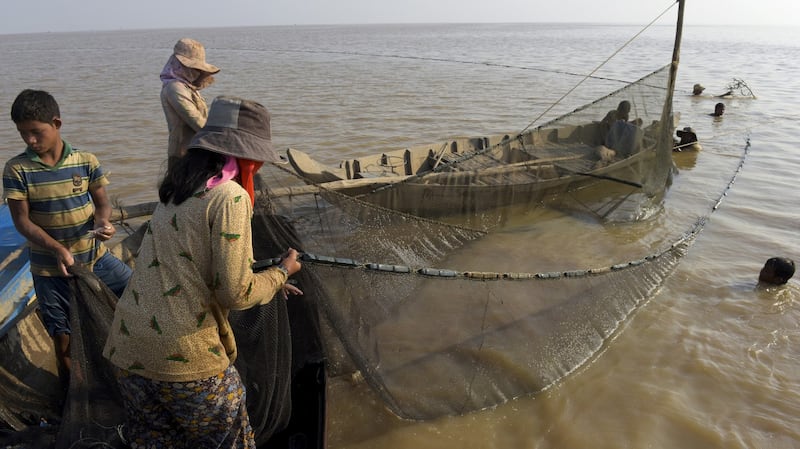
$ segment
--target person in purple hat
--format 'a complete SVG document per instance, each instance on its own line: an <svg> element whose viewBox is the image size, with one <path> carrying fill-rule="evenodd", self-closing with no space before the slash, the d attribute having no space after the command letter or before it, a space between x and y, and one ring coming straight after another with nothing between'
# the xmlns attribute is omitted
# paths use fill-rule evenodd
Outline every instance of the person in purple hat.
<svg viewBox="0 0 800 449"><path fill-rule="evenodd" d="M214 75L221 70L217 67L206 62L205 49L201 43L193 39L187 38L181 38L175 45L172 54L163 68L160 75L162 86L160 97L167 123L169 133L168 148L168 166L172 166L176 160L185 154L190 140L205 123L208 113L207 103L199 91L211 85L214 81Z"/></svg>

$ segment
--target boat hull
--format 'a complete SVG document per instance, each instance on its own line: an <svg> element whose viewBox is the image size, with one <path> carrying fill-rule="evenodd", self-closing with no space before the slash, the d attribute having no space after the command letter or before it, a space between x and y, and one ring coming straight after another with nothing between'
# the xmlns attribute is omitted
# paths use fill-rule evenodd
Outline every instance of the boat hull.
<svg viewBox="0 0 800 449"><path fill-rule="evenodd" d="M425 183L414 180L397 184L394 188L377 190L361 197L365 201L402 212L428 217L435 217L453 215L471 215L492 209L514 206L523 206L538 203L567 192L572 192L587 188L602 182L630 182L632 188L637 188L635 184L643 165L654 156L651 152L628 158L606 169L593 171L588 174L576 174L559 172L558 168L550 166L538 168L552 171L556 176L531 182L490 185L468 184Z"/></svg>
<svg viewBox="0 0 800 449"><path fill-rule="evenodd" d="M0 394L4 399L0 404L0 420L13 430L20 430L43 419L48 421L61 415L56 406L59 400L59 384L52 340L47 333L36 311L35 294L30 270L29 253L26 240L16 230L7 204L1 204L0 209L0 254L2 261L0 272Z"/></svg>
<svg viewBox="0 0 800 449"><path fill-rule="evenodd" d="M585 125L537 129L513 138L507 134L476 138L462 138L430 145L424 145L342 161L339 168L325 167L300 150L288 149L287 156L295 171L309 184L308 188L276 189L271 193L278 196L316 193L331 190L394 210L426 217L437 217L479 213L489 209L538 203L552 196L584 189L602 182L614 182L640 189L646 177L647 164L655 158L655 141L652 137L659 129L655 122L641 132L642 145L627 156L601 162L599 155L605 129L596 122ZM471 158L475 153L497 165L470 168Z"/></svg>

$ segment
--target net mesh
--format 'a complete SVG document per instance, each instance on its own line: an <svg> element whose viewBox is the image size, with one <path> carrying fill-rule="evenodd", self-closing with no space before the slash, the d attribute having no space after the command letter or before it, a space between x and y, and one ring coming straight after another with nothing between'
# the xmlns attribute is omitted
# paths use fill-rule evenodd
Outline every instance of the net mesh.
<svg viewBox="0 0 800 449"><path fill-rule="evenodd" d="M306 271L316 282L300 285L308 297L314 298L321 312L322 333L331 374L365 379L392 412L403 418L421 420L479 410L543 390L587 362L632 311L659 288L692 240L692 232L654 252L632 242L618 247L649 252L650 256L629 263L600 265L596 269L566 270L570 263L605 263L597 254L557 260L537 254L534 242L520 242L511 235L519 227L534 226L538 217L569 202L606 219L624 222L649 218L661 209L673 168L671 153L674 128L668 82L669 67L665 67L592 103L534 129L488 137L458 138L428 146L424 164L414 173L403 173L402 152L385 152L367 165L356 160L342 162L358 169L357 189L347 189L347 182L315 183L312 178L299 179L289 168L278 166L262 169L270 209L287 218L300 237ZM629 123L602 120L624 100L630 103ZM615 150L615 157L604 160L597 151L603 146ZM389 172L401 175L395 180L384 180ZM498 261L497 253L513 255Z"/></svg>
<svg viewBox="0 0 800 449"><path fill-rule="evenodd" d="M663 170L663 164L669 164L670 134L665 140L662 131L672 132L670 110L664 118L669 67L665 67L588 105L531 130L485 137L454 139L431 146L421 174L416 174L403 181L359 195L365 201L423 217L448 217L484 229L496 226L504 217L500 208L511 205L512 211L538 206L546 199L581 190L604 181L613 180L619 184L641 188L640 195L655 196L662 192L669 171ZM605 116L611 111L615 111L623 100L630 105L629 119L637 124L611 122ZM616 152L614 159L603 160L597 153L602 144Z"/></svg>

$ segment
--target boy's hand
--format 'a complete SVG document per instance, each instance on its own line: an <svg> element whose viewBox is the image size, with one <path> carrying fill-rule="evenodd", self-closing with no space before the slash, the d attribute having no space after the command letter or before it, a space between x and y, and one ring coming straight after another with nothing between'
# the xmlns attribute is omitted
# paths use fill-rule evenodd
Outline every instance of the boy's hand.
<svg viewBox="0 0 800 449"><path fill-rule="evenodd" d="M106 241L112 238L115 233L115 227L111 224L107 224L105 225L99 226L89 232L92 233L96 239L102 241Z"/></svg>
<svg viewBox="0 0 800 449"><path fill-rule="evenodd" d="M71 276L67 269L75 263L74 258L71 252L67 248L63 247L56 252L57 265L59 270L63 276L67 277Z"/></svg>

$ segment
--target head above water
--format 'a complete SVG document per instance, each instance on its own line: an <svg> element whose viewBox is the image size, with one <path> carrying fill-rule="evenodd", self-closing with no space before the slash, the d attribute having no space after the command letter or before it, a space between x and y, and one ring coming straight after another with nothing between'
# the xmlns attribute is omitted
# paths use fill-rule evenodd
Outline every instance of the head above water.
<svg viewBox="0 0 800 449"><path fill-rule="evenodd" d="M723 115L725 110L725 104L720 102L715 105L715 107L713 115L716 116L721 116Z"/></svg>
<svg viewBox="0 0 800 449"><path fill-rule="evenodd" d="M698 83L699 84L694 84L693 89L693 95L701 95L702 93L705 89L705 87Z"/></svg>
<svg viewBox="0 0 800 449"><path fill-rule="evenodd" d="M795 274L795 264L793 260L783 257L773 257L768 259L759 274L758 282L767 284L780 285L787 283L790 278Z"/></svg>

